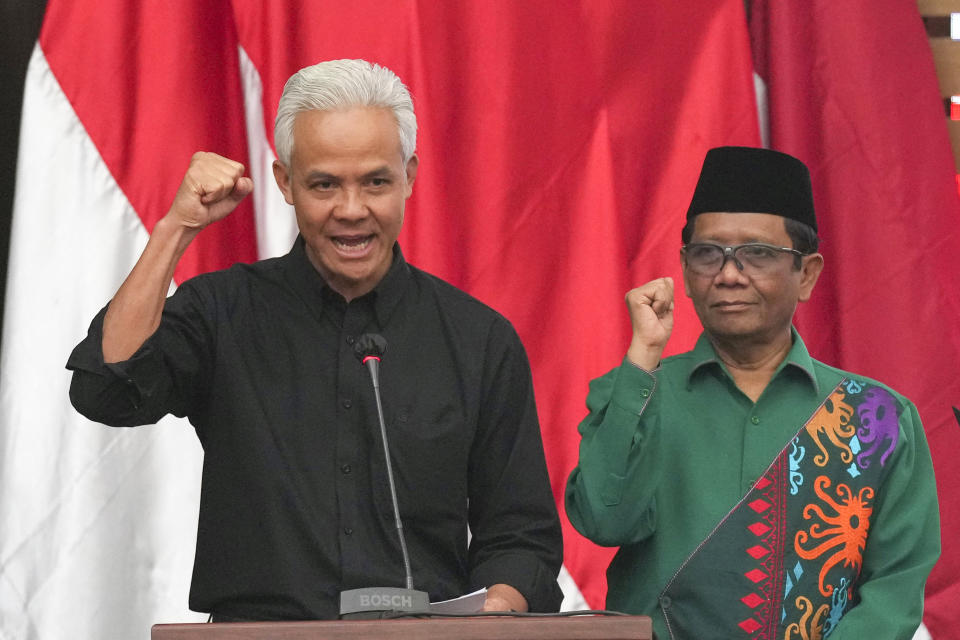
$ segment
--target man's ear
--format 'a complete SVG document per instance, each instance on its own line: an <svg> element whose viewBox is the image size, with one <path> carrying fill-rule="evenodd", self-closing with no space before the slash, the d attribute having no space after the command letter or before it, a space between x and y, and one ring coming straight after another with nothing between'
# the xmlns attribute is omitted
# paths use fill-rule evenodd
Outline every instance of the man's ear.
<svg viewBox="0 0 960 640"><path fill-rule="evenodd" d="M407 162L405 167L406 185L405 197L408 199L412 192L412 188L417 174L419 161L418 157L415 153Z"/></svg>
<svg viewBox="0 0 960 640"><path fill-rule="evenodd" d="M276 160L272 166L275 179L277 184L283 195L285 200L288 204L293 205L293 201L291 185L291 178L288 170L280 161Z"/></svg>
<svg viewBox="0 0 960 640"><path fill-rule="evenodd" d="M680 259L682 270L683 282L684 286L685 294L688 298L692 296L690 293L692 289L689 282L688 275L687 267L685 257L681 248L680 253Z"/></svg>
<svg viewBox="0 0 960 640"><path fill-rule="evenodd" d="M810 297L824 266L824 260L822 254L815 253L802 258L800 289L798 299L799 302L806 302Z"/></svg>

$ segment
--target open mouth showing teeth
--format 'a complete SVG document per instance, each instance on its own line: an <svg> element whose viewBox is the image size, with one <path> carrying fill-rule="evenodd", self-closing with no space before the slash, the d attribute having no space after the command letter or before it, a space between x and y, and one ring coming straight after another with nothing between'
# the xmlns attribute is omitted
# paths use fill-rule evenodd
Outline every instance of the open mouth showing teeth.
<svg viewBox="0 0 960 640"><path fill-rule="evenodd" d="M373 239L374 235L365 235L363 236L340 236L331 238L333 243L339 250L349 252L357 252L361 251L367 247Z"/></svg>

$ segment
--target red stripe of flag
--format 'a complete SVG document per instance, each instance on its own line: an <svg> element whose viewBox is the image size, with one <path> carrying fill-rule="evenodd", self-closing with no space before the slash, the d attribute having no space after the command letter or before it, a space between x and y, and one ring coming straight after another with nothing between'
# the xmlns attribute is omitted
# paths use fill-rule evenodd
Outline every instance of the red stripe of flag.
<svg viewBox="0 0 960 640"><path fill-rule="evenodd" d="M50 0L39 40L50 66L77 115L111 173L148 230L167 212L194 150L213 151L247 164L242 88L239 80L237 42L231 7L227 0L195 0L171 3L160 0L145 0L134 5L124 0ZM257 258L252 210L248 200L226 220L211 227L192 244L176 270L178 282L194 274ZM97 40L96 46L90 46L91 37Z"/></svg>

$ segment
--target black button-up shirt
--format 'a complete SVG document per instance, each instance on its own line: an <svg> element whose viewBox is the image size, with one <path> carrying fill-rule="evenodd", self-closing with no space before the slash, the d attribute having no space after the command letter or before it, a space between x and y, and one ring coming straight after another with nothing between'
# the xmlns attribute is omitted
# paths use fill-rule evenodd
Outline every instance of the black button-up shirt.
<svg viewBox="0 0 960 640"><path fill-rule="evenodd" d="M196 555L189 607L247 619L336 618L340 591L365 586L404 586L404 570L394 519L370 374L353 354L357 335L379 332L389 343L380 368L381 393L399 501L416 586L437 601L500 582L512 585L526 597L532 610L557 610L561 596L556 580L562 558L560 527L548 481L527 359L516 333L505 318L460 290L406 263L397 246L390 271L372 292L348 303L328 287L309 262L300 237L289 255L199 276L184 283L166 303L160 327L128 361L104 365L101 348L103 311L93 320L87 337L72 353L67 366L74 371L70 400L86 417L114 426L149 425L168 413L190 418L205 451Z"/></svg>

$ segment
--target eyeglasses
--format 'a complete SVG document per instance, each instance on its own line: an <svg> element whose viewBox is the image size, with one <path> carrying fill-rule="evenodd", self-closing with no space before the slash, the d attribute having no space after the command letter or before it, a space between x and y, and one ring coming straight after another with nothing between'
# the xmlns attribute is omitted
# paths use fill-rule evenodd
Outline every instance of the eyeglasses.
<svg viewBox="0 0 960 640"><path fill-rule="evenodd" d="M732 246L723 246L711 243L690 243L683 246L682 251L686 264L694 274L713 278L722 270L728 259L732 259L739 270L749 275L762 275L772 272L782 265L784 254L799 256L807 255L795 249L755 242Z"/></svg>

